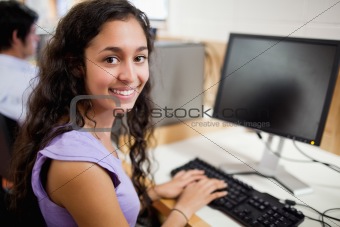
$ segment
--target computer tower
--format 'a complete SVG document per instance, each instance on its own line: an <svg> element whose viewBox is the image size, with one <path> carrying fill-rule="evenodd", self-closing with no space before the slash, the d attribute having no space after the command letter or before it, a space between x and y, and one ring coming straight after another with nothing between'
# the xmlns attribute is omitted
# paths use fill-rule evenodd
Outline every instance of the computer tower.
<svg viewBox="0 0 340 227"><path fill-rule="evenodd" d="M191 119L200 118L203 116L203 98L204 68L205 49L203 43L197 43L173 41L156 41L154 51L151 56L150 68L152 87L151 97L154 107L152 112L152 116L155 127L177 123Z"/></svg>

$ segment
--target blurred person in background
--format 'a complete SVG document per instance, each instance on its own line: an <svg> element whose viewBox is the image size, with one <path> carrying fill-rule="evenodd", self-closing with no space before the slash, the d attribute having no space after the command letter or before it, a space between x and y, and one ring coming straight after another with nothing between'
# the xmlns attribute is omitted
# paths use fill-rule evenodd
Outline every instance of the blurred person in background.
<svg viewBox="0 0 340 227"><path fill-rule="evenodd" d="M39 37L36 33L36 26L35 24L38 18L38 14L34 11L23 4L15 1L0 1L0 29L1 33L0 38L0 114L17 122L20 124L24 120L26 113L26 101L34 82L32 79L36 77L38 68L29 62L27 59L35 54Z"/></svg>

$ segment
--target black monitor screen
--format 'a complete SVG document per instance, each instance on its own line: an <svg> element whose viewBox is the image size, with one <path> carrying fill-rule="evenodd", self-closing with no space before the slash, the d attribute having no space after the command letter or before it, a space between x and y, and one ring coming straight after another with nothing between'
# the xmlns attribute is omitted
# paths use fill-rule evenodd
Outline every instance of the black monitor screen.
<svg viewBox="0 0 340 227"><path fill-rule="evenodd" d="M217 96L214 108L214 117L219 119L301 141L319 146L336 80L339 64L340 42L332 40L324 40L251 35L245 34L231 34L229 40Z"/></svg>

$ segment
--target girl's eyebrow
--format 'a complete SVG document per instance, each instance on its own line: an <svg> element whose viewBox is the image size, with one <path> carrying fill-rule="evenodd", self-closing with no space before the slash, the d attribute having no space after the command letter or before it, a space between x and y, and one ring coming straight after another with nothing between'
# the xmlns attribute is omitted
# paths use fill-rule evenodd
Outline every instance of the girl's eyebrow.
<svg viewBox="0 0 340 227"><path fill-rule="evenodd" d="M107 47L100 51L98 54L102 52L107 51L118 53L119 53L123 52L122 48L113 46L108 46L110 47ZM136 50L136 52L139 52L144 50L148 48L145 46L141 46L140 48L139 46Z"/></svg>

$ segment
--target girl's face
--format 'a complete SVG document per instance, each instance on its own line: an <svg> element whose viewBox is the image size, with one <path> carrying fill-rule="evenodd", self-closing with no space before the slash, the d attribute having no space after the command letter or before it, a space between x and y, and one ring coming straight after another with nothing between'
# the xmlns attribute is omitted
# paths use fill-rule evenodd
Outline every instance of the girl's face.
<svg viewBox="0 0 340 227"><path fill-rule="evenodd" d="M85 84L88 94L93 96L92 103L96 113L100 113L106 111L114 111L114 113L121 113L133 108L135 101L142 90L149 77L148 55L147 42L143 29L135 18L130 17L124 21L118 20L107 22L103 25L99 34L92 39L85 51L86 69ZM97 99L95 95L104 95L110 97L107 99Z"/></svg>

